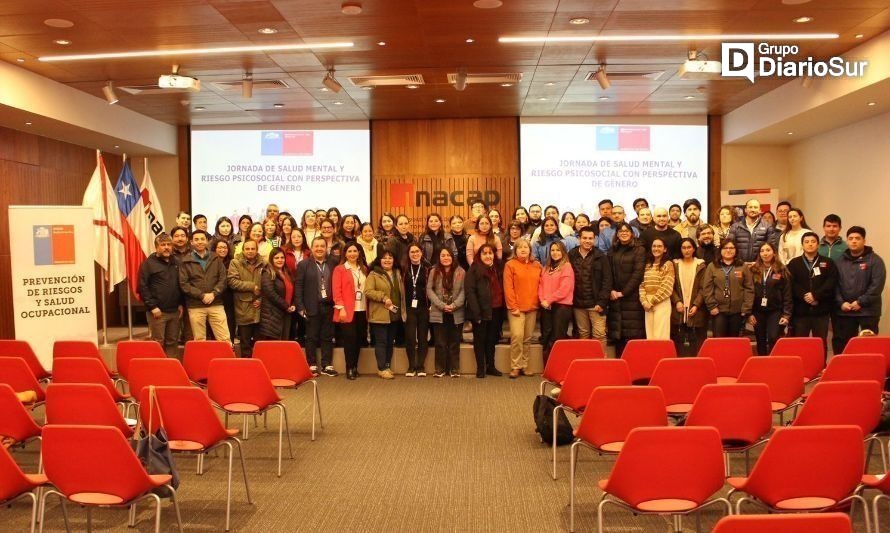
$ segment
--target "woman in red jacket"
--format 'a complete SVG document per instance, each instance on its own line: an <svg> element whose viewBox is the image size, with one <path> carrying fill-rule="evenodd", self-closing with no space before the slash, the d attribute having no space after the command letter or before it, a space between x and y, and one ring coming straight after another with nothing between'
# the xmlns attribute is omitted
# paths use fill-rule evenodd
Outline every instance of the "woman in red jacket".
<svg viewBox="0 0 890 533"><path fill-rule="evenodd" d="M352 381L358 377L357 369L360 349L367 339L367 322L366 311L367 307L364 292L365 281L368 273L367 267L364 263L364 256L358 244L352 242L347 245L342 255L342 262L334 269L332 281L333 286L334 312L333 319L337 329L337 338L342 341L346 360L346 378Z"/></svg>
<svg viewBox="0 0 890 533"><path fill-rule="evenodd" d="M541 341L543 348L543 358L545 366L552 348L556 340L568 338L567 331L573 315L574 270L569 262L565 246L560 239L551 243L549 247L549 258L542 272L538 287L538 296L541 308Z"/></svg>

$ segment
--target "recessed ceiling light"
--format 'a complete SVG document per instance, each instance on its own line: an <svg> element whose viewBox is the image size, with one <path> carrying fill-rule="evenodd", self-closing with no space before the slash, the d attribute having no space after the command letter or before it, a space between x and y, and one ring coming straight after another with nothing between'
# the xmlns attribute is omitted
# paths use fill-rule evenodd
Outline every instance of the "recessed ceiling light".
<svg viewBox="0 0 890 533"><path fill-rule="evenodd" d="M798 23L808 23L812 21L813 21L813 17L805 16L804 16L793 19L793 22Z"/></svg>
<svg viewBox="0 0 890 533"><path fill-rule="evenodd" d="M573 25L582 25L590 23L590 19L585 17L574 17L569 20L569 23Z"/></svg>
<svg viewBox="0 0 890 533"><path fill-rule="evenodd" d="M444 103L447 101L444 99L440 98L435 100L436 103Z"/></svg>
<svg viewBox="0 0 890 533"><path fill-rule="evenodd" d="M16 61L20 63L24 63L25 61L25 59L23 58L17 58Z"/></svg>
<svg viewBox="0 0 890 533"><path fill-rule="evenodd" d="M384 41L380 41L376 43L377 45L383 47L381 46L386 46L387 43Z"/></svg>
<svg viewBox="0 0 890 533"><path fill-rule="evenodd" d="M409 89L416 89L419 87L416 85L407 85L406 88Z"/></svg>
<svg viewBox="0 0 890 533"><path fill-rule="evenodd" d="M356 2L344 2L341 6L341 13L348 15L357 15L362 13L362 7L360 3Z"/></svg>
<svg viewBox="0 0 890 533"><path fill-rule="evenodd" d="M504 3L500 0L475 0L473 3L474 7L482 9L491 9L501 7Z"/></svg>
<svg viewBox="0 0 890 533"><path fill-rule="evenodd" d="M464 39L467 44L471 44L475 42L475 39L471 38Z"/></svg>
<svg viewBox="0 0 890 533"><path fill-rule="evenodd" d="M322 87L321 89L320 87L320 91L324 92L328 92L330 90L326 87Z"/></svg>
<svg viewBox="0 0 890 533"><path fill-rule="evenodd" d="M556 84L553 82L549 82L545 83L545 86L553 86Z"/></svg>
<svg viewBox="0 0 890 533"><path fill-rule="evenodd" d="M43 62L131 58L160 57L186 55L231 54L257 52L286 51L341 48L351 48L355 44L351 42L325 42L323 43L273 44L227 47L159 50L146 50L126 52L112 52L89 54L46 56L37 59ZM56 44L63 44L60 39ZM70 40L63 43L70 44Z"/></svg>
<svg viewBox="0 0 890 533"><path fill-rule="evenodd" d="M47 26L55 28L70 28L74 26L74 24L71 20L62 19L50 18L52 19L47 19L42 22Z"/></svg>
<svg viewBox="0 0 890 533"><path fill-rule="evenodd" d="M683 42L735 40L744 41L755 40L759 41L780 40L815 40L836 39L840 35L836 33L787 33L785 34L693 34L645 35L641 34L627 35L556 36L522 37L505 36L499 37L498 41L502 43L523 43L527 44L550 43L608 42Z"/></svg>
<svg viewBox="0 0 890 533"><path fill-rule="evenodd" d="M501 83L500 86L503 87L509 87L513 86L513 83Z"/></svg>
<svg viewBox="0 0 890 533"><path fill-rule="evenodd" d="M868 106L875 106L876 104L876 102L872 101L867 103Z"/></svg>
<svg viewBox="0 0 890 533"><path fill-rule="evenodd" d="M196 111L204 111L205 109L205 107L201 106L197 106L193 109Z"/></svg>
<svg viewBox="0 0 890 533"><path fill-rule="evenodd" d="M597 98L601 101L606 101L610 99L608 96L601 96Z"/></svg>
<svg viewBox="0 0 890 533"><path fill-rule="evenodd" d="M373 90L375 88L372 86L362 86L361 89L367 91Z"/></svg>
<svg viewBox="0 0 890 533"><path fill-rule="evenodd" d="M268 35L274 34L278 33L278 30L274 28L268 27L263 27L265 28L260 28L257 33Z"/></svg>
<svg viewBox="0 0 890 533"><path fill-rule="evenodd" d="M280 103L276 103L272 105L274 106L272 107L277 108L281 108L285 107L284 104Z"/></svg>
<svg viewBox="0 0 890 533"><path fill-rule="evenodd" d="M688 95L684 97L687 100L692 100L696 97L692 95Z"/></svg>
<svg viewBox="0 0 890 533"><path fill-rule="evenodd" d="M25 122L26 127L27 126L31 126L32 124L32 122Z"/></svg>
<svg viewBox="0 0 890 533"><path fill-rule="evenodd" d="M782 0L781 3L785 5L800 5L805 4L810 2L812 0Z"/></svg>
<svg viewBox="0 0 890 533"><path fill-rule="evenodd" d="M335 105L342 105L344 104L340 101L336 101L332 103Z"/></svg>
<svg viewBox="0 0 890 533"><path fill-rule="evenodd" d="M788 132L785 133L790 136L794 134L793 132L790 131Z"/></svg>
<svg viewBox="0 0 890 533"><path fill-rule="evenodd" d="M860 33L854 36L855 39L862 39L864 36L864 34Z"/></svg>
<svg viewBox="0 0 890 533"><path fill-rule="evenodd" d="M120 146L118 145L114 145L114 148L120 148Z"/></svg>
<svg viewBox="0 0 890 533"><path fill-rule="evenodd" d="M71 42L70 40L62 39L58 39L53 41L54 43L59 45L66 46L71 44Z"/></svg>
<svg viewBox="0 0 890 533"><path fill-rule="evenodd" d="M539 101L548 101L548 98L546 97L540 97L536 99Z"/></svg>

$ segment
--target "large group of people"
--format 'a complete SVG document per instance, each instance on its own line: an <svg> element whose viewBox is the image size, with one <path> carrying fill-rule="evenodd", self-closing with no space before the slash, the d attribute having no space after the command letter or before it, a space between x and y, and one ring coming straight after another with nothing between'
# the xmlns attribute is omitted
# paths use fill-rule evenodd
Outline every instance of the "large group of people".
<svg viewBox="0 0 890 533"><path fill-rule="evenodd" d="M808 226L802 210L782 201L774 213L762 211L758 200L748 201L740 218L731 206L720 207L713 225L703 221L699 200L652 209L643 197L632 202L636 218L627 221L624 207L603 199L596 214L560 212L556 206L517 207L509 217L477 201L468 217L430 213L416 236L406 215L382 214L375 225L334 208L304 211L299 220L270 203L261 222L243 214L236 223L221 216L210 233L207 216L178 213L175 227L155 239L156 252L142 264L138 291L145 305L151 337L175 356L180 339L238 341L241 357L250 357L256 339L298 339L313 372L336 377L332 359L335 344L344 348L347 378L356 379L360 347L373 345L380 378L392 379L393 346L404 344L408 358L408 377L426 377L425 363L432 331L436 377L459 376L459 351L465 324L471 329L478 377L500 376L493 359L506 320L509 330L511 379L528 374L529 351L538 322L545 363L555 341L573 336L613 342L619 357L630 339L673 339L680 354L694 355L707 336L737 336L753 328L759 355L767 354L781 335L818 336L826 342L831 328L835 354L863 328L877 332L886 273L882 259L866 243L866 229L852 225L843 236L841 219L832 213L824 217L821 237Z"/></svg>

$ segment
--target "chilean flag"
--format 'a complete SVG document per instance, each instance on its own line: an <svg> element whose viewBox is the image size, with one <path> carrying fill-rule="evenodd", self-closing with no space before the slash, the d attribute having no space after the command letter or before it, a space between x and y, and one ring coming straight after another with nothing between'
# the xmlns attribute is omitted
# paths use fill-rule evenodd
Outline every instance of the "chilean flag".
<svg viewBox="0 0 890 533"><path fill-rule="evenodd" d="M126 270L130 288L133 293L138 295L137 291L140 265L147 258L143 248L143 241L151 234L146 216L142 208L142 199L139 188L132 173L129 161L125 159L124 164L114 189L120 213L122 234L126 258Z"/></svg>

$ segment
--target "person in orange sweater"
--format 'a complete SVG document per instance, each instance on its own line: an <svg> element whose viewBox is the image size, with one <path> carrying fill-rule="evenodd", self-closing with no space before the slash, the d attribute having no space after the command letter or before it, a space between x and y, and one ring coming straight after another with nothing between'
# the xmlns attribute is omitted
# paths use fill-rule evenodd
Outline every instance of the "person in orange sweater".
<svg viewBox="0 0 890 533"><path fill-rule="evenodd" d="M531 245L526 239L515 242L514 257L505 265L503 286L511 338L510 344L511 366L510 378L514 379L522 375L533 375L526 371L532 334L535 326L539 305L538 290L541 274L541 265L531 257Z"/></svg>
<svg viewBox="0 0 890 533"><path fill-rule="evenodd" d="M541 342L543 346L543 358L545 366L552 348L556 340L568 338L568 327L573 315L573 294L575 281L574 272L571 265L568 261L568 254L562 240L550 243L549 258L540 277L538 292L541 309Z"/></svg>

